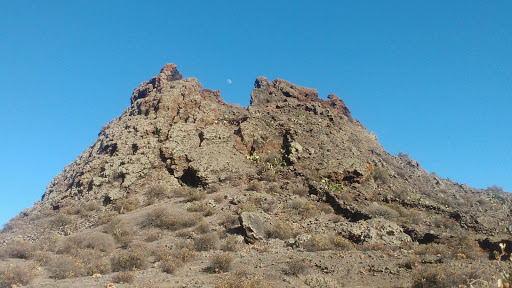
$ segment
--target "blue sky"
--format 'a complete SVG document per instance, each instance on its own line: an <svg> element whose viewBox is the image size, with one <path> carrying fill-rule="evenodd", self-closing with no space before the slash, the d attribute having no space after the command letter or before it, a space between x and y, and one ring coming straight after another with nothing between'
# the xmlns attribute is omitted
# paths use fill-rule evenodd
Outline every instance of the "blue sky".
<svg viewBox="0 0 512 288"><path fill-rule="evenodd" d="M282 78L298 85L317 88L322 98L333 92L345 101L356 118L377 135L382 145L392 153L407 152L427 170L459 182L482 188L496 184L512 192L511 104L512 99L512 1L169 1L0 1L0 84L1 90L0 119L0 158L0 224L41 198L47 184L95 140L102 126L121 114L129 104L133 89L156 74L165 63L176 63L184 77L197 77L204 88L219 89L226 102L248 105L255 77Z"/></svg>

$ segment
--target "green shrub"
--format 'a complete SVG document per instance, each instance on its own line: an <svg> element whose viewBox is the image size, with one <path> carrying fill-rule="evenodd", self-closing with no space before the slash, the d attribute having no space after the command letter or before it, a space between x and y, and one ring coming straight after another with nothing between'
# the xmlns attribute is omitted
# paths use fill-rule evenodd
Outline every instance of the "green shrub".
<svg viewBox="0 0 512 288"><path fill-rule="evenodd" d="M223 253L221 254L215 255L211 260L209 265L206 270L211 273L222 273L227 272L230 270L232 262L233 262L233 257L228 253Z"/></svg>

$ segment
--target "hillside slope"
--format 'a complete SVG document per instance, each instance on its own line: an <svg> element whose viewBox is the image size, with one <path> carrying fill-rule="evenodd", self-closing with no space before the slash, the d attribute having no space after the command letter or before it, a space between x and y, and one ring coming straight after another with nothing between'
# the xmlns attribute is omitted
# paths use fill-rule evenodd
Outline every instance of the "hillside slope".
<svg viewBox="0 0 512 288"><path fill-rule="evenodd" d="M478 190L428 173L406 155L393 156L385 151L374 134L352 117L348 108L336 95L330 94L327 100L320 99L316 90L297 86L279 78L271 82L263 77L256 78L248 108L224 103L219 92L206 89L194 78L183 79L174 64L166 64L158 75L135 89L131 97L131 104L122 115L103 127L94 143L52 180L40 201L11 220L0 234L2 251L0 275L14 275L14 268L35 287L103 287L111 282L131 282L114 285L124 287L235 287L247 279L247 287L446 287L466 284L478 277L492 283L500 271L492 261L492 252L499 249L498 243L509 243L510 195L498 189ZM0 280L0 288L23 282Z"/></svg>

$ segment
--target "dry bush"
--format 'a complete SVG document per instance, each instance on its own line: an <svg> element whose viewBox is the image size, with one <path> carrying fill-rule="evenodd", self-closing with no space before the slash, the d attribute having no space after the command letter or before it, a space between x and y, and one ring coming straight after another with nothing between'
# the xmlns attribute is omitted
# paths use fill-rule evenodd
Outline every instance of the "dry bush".
<svg viewBox="0 0 512 288"><path fill-rule="evenodd" d="M277 195L282 193L281 186L277 183L272 183L269 185L268 186L266 190L266 193L271 194Z"/></svg>
<svg viewBox="0 0 512 288"><path fill-rule="evenodd" d="M334 246L337 250L351 250L355 249L355 247L354 243L347 239L341 236L337 235L333 235L332 237L331 235L331 241Z"/></svg>
<svg viewBox="0 0 512 288"><path fill-rule="evenodd" d="M217 210L213 207L207 204L209 203L205 202L195 201L191 203L190 202L190 206L187 209L187 211L192 212L200 212L203 216L207 217L216 214Z"/></svg>
<svg viewBox="0 0 512 288"><path fill-rule="evenodd" d="M20 239L16 239L8 245L5 249L6 249L6 253L9 257L23 259L27 259L31 258L36 251L38 247L34 244L28 241Z"/></svg>
<svg viewBox="0 0 512 288"><path fill-rule="evenodd" d="M221 223L226 229L230 229L236 227L238 227L240 224L239 217L238 215L230 214L224 214L224 215L222 218Z"/></svg>
<svg viewBox="0 0 512 288"><path fill-rule="evenodd" d="M60 213L71 215L78 215L82 217L86 217L91 215L96 212L100 211L103 207L101 205L95 202L89 201L90 202L85 202L80 204L80 206L72 206L61 209Z"/></svg>
<svg viewBox="0 0 512 288"><path fill-rule="evenodd" d="M258 181L253 181L249 183L246 189L248 191L263 192L263 183L262 183Z"/></svg>
<svg viewBox="0 0 512 288"><path fill-rule="evenodd" d="M150 187L149 187L145 193L148 203L148 205L154 204L156 200L161 200L169 197L170 195L169 190L166 186L162 185L155 185Z"/></svg>
<svg viewBox="0 0 512 288"><path fill-rule="evenodd" d="M209 233L201 235L195 239L194 240L194 249L197 251L205 251L217 249L219 245L219 238L217 234L215 233Z"/></svg>
<svg viewBox="0 0 512 288"><path fill-rule="evenodd" d="M115 240L122 248L126 248L133 240L134 236L134 232L133 228L118 218L115 218L104 227L104 232L108 233L113 236Z"/></svg>
<svg viewBox="0 0 512 288"><path fill-rule="evenodd" d="M77 257L79 261L83 266L85 276L86 275L91 276L95 274L106 274L111 272L111 264L108 258L102 253L96 250L90 249L82 249Z"/></svg>
<svg viewBox="0 0 512 288"><path fill-rule="evenodd" d="M254 204L254 206L261 209L267 213L268 213L276 209L277 203L277 201L272 197L267 194L261 193L255 193L250 196L249 201L250 203Z"/></svg>
<svg viewBox="0 0 512 288"><path fill-rule="evenodd" d="M485 252L483 251L475 240L471 238L467 235L459 235L447 240L446 243L447 248L451 251L452 258L463 259L471 259L475 260L486 256Z"/></svg>
<svg viewBox="0 0 512 288"><path fill-rule="evenodd" d="M84 276L84 272L83 265L75 259L71 257L62 255L58 255L49 263L48 270L50 273L50 278L58 279L62 279L79 277Z"/></svg>
<svg viewBox="0 0 512 288"><path fill-rule="evenodd" d="M375 167L373 173L373 180L378 183L384 184L388 184L390 181L390 177L388 173L385 168L381 167Z"/></svg>
<svg viewBox="0 0 512 288"><path fill-rule="evenodd" d="M175 212L172 212L162 207L154 210L146 214L146 217L142 224L143 227L154 227L162 229L177 230L182 228L186 228L191 227L197 224L201 218L200 215L194 214L189 214L183 215L183 213L179 214Z"/></svg>
<svg viewBox="0 0 512 288"><path fill-rule="evenodd" d="M139 270L143 270L148 267L148 263L144 251L140 250L132 249L123 250L113 255L111 259L111 267L114 272L121 271Z"/></svg>
<svg viewBox="0 0 512 288"><path fill-rule="evenodd" d="M220 192L222 190L222 186L221 185L217 183L212 183L214 184L209 184L206 189L206 192L209 194Z"/></svg>
<svg viewBox="0 0 512 288"><path fill-rule="evenodd" d="M224 241L224 250L226 251L230 251L235 252L240 250L242 246L243 240L244 239L236 235L230 235L226 237Z"/></svg>
<svg viewBox="0 0 512 288"><path fill-rule="evenodd" d="M309 275L304 278L304 283L310 287L313 288L335 288L339 287L338 283L333 279L327 277L323 275L317 274L312 274L314 275Z"/></svg>
<svg viewBox="0 0 512 288"><path fill-rule="evenodd" d="M172 257L165 257L160 263L160 267L163 273L164 272L170 274L174 273L174 271L184 263L179 260L179 259Z"/></svg>
<svg viewBox="0 0 512 288"><path fill-rule="evenodd" d="M104 233L98 232L94 232L87 235L80 235L72 236L67 238L62 241L61 245L58 246L57 253L62 254L79 255L82 249L90 249L103 252L111 252L114 248L114 241L113 237Z"/></svg>
<svg viewBox="0 0 512 288"><path fill-rule="evenodd" d="M118 214L118 212L112 211L103 211L105 212L98 213L98 217L96 221L96 226L98 226L106 224L111 222Z"/></svg>
<svg viewBox="0 0 512 288"><path fill-rule="evenodd" d="M334 249L334 245L332 239L334 238L330 235L326 234L320 234L318 235L312 235L312 236L309 240L304 243L303 244L303 248L311 252L330 250Z"/></svg>
<svg viewBox="0 0 512 288"><path fill-rule="evenodd" d="M136 277L135 273L133 272L117 272L119 273L115 273L112 277L112 281L115 283L124 284L129 284L133 283Z"/></svg>
<svg viewBox="0 0 512 288"><path fill-rule="evenodd" d="M149 231L145 234L144 241L149 242L153 242L159 240L162 236L162 232L160 231Z"/></svg>
<svg viewBox="0 0 512 288"><path fill-rule="evenodd" d="M184 263L191 261L198 257L199 255L196 251L185 247L178 250L173 251L173 257L179 260Z"/></svg>
<svg viewBox="0 0 512 288"><path fill-rule="evenodd" d="M309 195L309 188L301 184L290 184L289 186L288 184L287 190L294 194L298 195L302 197L305 197Z"/></svg>
<svg viewBox="0 0 512 288"><path fill-rule="evenodd" d="M190 188L186 188L184 191L184 196L186 201L189 202L204 200L206 197L206 191L199 189Z"/></svg>
<svg viewBox="0 0 512 288"><path fill-rule="evenodd" d="M57 249L57 245L61 239L61 236L58 236L52 233L48 233L39 238L36 243L38 250L43 251L55 252Z"/></svg>
<svg viewBox="0 0 512 288"><path fill-rule="evenodd" d="M334 223L338 223L346 221L346 220L343 216L339 215L335 214L337 215L333 215L330 217L330 221L332 221Z"/></svg>
<svg viewBox="0 0 512 288"><path fill-rule="evenodd" d="M305 218L314 217L320 215L321 213L320 209L317 207L316 203L308 200L309 199L303 198L296 198L286 203L284 208L287 210L295 212L299 215Z"/></svg>
<svg viewBox="0 0 512 288"><path fill-rule="evenodd" d="M439 264L437 265L426 265L419 269L413 271L413 281L412 288L427 288L450 287L466 287L465 285L475 279L481 279L481 276L477 270L454 264Z"/></svg>
<svg viewBox="0 0 512 288"><path fill-rule="evenodd" d="M54 228L60 228L68 225L72 223L73 221L73 217L70 215L60 213L51 218L50 223L50 225Z"/></svg>
<svg viewBox="0 0 512 288"><path fill-rule="evenodd" d="M269 288L274 287L266 282L261 281L261 279L256 276L250 275L246 270L240 269L233 273L227 274L220 276L215 286L217 288Z"/></svg>
<svg viewBox="0 0 512 288"><path fill-rule="evenodd" d="M397 218L400 214L395 210L390 207L373 202L373 203L368 206L366 210L368 214L372 215L374 217L381 217L387 219L392 219Z"/></svg>
<svg viewBox="0 0 512 288"><path fill-rule="evenodd" d="M115 201L114 210L118 211L121 214L127 213L135 210L140 207L140 201L133 197L124 197L126 198L122 198Z"/></svg>
<svg viewBox="0 0 512 288"><path fill-rule="evenodd" d="M227 272L231 269L231 265L233 261L233 256L232 256L228 253L223 253L213 256L213 257L210 261L209 265L206 269L208 272L213 273L222 273Z"/></svg>
<svg viewBox="0 0 512 288"><path fill-rule="evenodd" d="M244 212L253 212L258 210L258 207L252 202L245 202L237 205L237 213L240 214Z"/></svg>
<svg viewBox="0 0 512 288"><path fill-rule="evenodd" d="M201 221L193 230L199 234L203 234L207 233L211 231L211 227L210 226L207 222Z"/></svg>
<svg viewBox="0 0 512 288"><path fill-rule="evenodd" d="M295 259L289 262L288 261L287 267L284 271L285 274L288 275L294 276L303 275L308 271L309 267L309 265L303 260L305 259Z"/></svg>
<svg viewBox="0 0 512 288"><path fill-rule="evenodd" d="M35 278L35 274L30 270L17 266L11 264L7 265L0 266L0 288L6 288L17 287L28 284Z"/></svg>
<svg viewBox="0 0 512 288"><path fill-rule="evenodd" d="M282 240L286 240L292 238L293 238L298 234L293 224L287 221L280 221L275 223L274 223L267 232L267 237L272 238L277 238Z"/></svg>
<svg viewBox="0 0 512 288"><path fill-rule="evenodd" d="M334 213L334 209L328 203L322 202L317 202L316 204L318 209L325 214L330 214Z"/></svg>
<svg viewBox="0 0 512 288"><path fill-rule="evenodd" d="M81 244L82 248L88 248L99 251L105 252L109 252L113 250L115 245L115 241L113 237L110 235L100 232L92 232L92 233L84 236Z"/></svg>

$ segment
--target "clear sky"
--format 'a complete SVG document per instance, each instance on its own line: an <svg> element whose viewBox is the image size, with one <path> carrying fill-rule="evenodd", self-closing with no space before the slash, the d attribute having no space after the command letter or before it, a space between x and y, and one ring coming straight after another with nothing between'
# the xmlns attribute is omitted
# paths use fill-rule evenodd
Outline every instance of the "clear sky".
<svg viewBox="0 0 512 288"><path fill-rule="evenodd" d="M16 1L0 0L0 158L0 224L6 221L41 198L47 184L95 140L102 126L121 114L130 104L130 97L134 88L157 74L163 65L170 62L177 64L184 77L197 77L204 88L219 89L225 101L247 106L255 77L282 78L298 85L317 88L322 98L333 92L343 99L357 119L377 135L382 145L392 153L407 152L429 172L480 188L497 185L512 192L512 117L510 111L512 100L512 1L126 1Z"/></svg>

